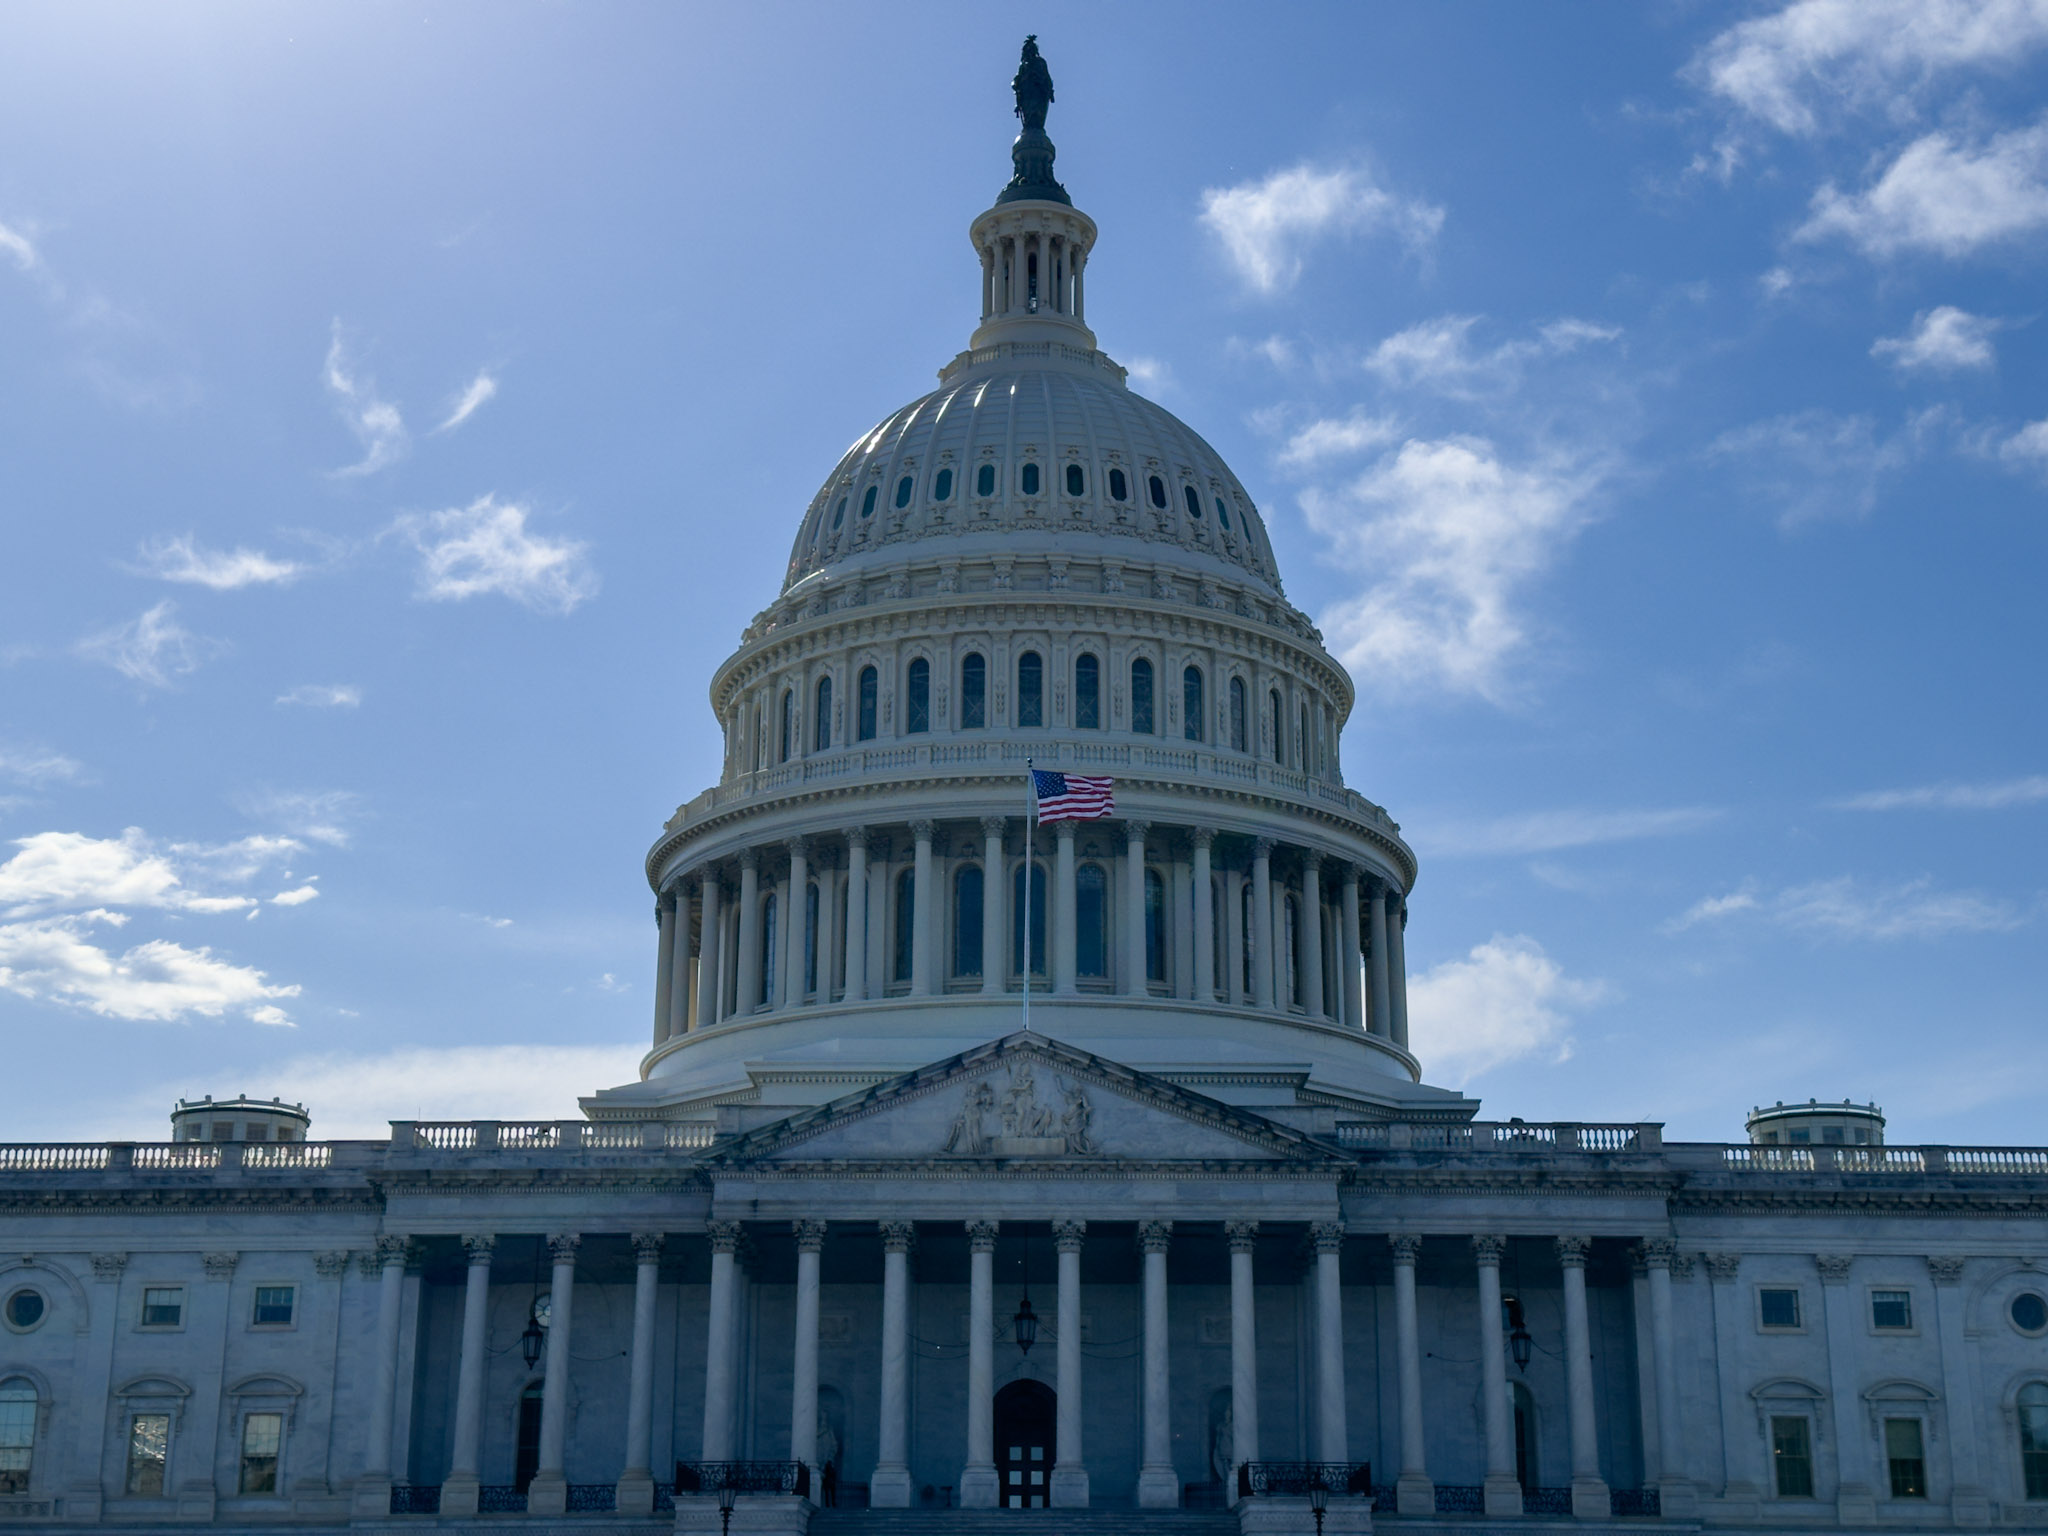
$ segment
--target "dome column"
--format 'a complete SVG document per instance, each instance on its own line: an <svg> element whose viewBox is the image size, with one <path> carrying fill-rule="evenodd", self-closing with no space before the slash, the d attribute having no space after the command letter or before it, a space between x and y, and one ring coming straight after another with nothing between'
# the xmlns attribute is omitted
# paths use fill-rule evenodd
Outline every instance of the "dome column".
<svg viewBox="0 0 2048 1536"><path fill-rule="evenodd" d="M760 1002L764 958L760 891L759 852L749 847L740 854L741 877L739 898L738 967L735 1014L741 1018L751 1014Z"/></svg>
<svg viewBox="0 0 2048 1536"><path fill-rule="evenodd" d="M921 820L910 824L915 843L913 870L911 977L911 996L927 996L933 992L934 885L932 843L936 825L931 821Z"/></svg>
<svg viewBox="0 0 2048 1536"><path fill-rule="evenodd" d="M1341 902L1341 963L1339 973L1344 1024L1351 1029L1363 1029L1362 947L1359 875L1357 866L1348 863L1343 866L1340 882Z"/></svg>
<svg viewBox="0 0 2048 1536"><path fill-rule="evenodd" d="M1305 1015L1313 1020L1324 1016L1323 911L1320 874L1322 855L1311 848L1304 851L1302 858L1302 898L1298 925L1300 989Z"/></svg>
<svg viewBox="0 0 2048 1536"><path fill-rule="evenodd" d="M1253 932L1248 936L1251 947L1252 1005L1269 1011L1275 1008L1274 903L1271 876L1271 855L1275 844L1272 838L1260 838L1255 841L1252 865L1252 910Z"/></svg>
<svg viewBox="0 0 2048 1536"><path fill-rule="evenodd" d="M846 894L845 967L844 999L849 1002L864 999L867 991L866 979L868 895L868 829L862 825L847 829L848 869Z"/></svg>
<svg viewBox="0 0 2048 1536"><path fill-rule="evenodd" d="M720 969L719 936L722 929L721 882L715 870L708 867L700 874L701 908L695 1027L701 1029L718 1021Z"/></svg>
<svg viewBox="0 0 2048 1536"><path fill-rule="evenodd" d="M984 839L983 871L982 992L985 996L1005 991L1007 973L1005 943L1008 930L1007 915L1008 884L1004 872L1004 847L1006 817L983 817L981 823Z"/></svg>
<svg viewBox="0 0 2048 1536"><path fill-rule="evenodd" d="M783 1009L793 1010L801 1008L805 1002L806 958L808 938L808 842L800 836L785 840L790 862L789 893L784 930L783 996L780 1000Z"/></svg>
<svg viewBox="0 0 2048 1536"><path fill-rule="evenodd" d="M671 894L674 917L674 937L672 949L668 1016L665 1022L667 1038L676 1038L686 1033L691 1025L691 1004L694 996L692 950L692 900L686 883L678 882Z"/></svg>
<svg viewBox="0 0 2048 1536"><path fill-rule="evenodd" d="M1191 831L1192 855L1193 912L1192 952L1195 1000L1205 1002L1213 1001L1216 990L1213 894L1211 859L1214 828L1199 825Z"/></svg>
<svg viewBox="0 0 2048 1536"><path fill-rule="evenodd" d="M1390 916L1388 927L1390 982L1390 1024L1392 1042L1404 1050L1409 1048L1405 962L1405 929L1407 918L1405 898L1399 903L1397 911Z"/></svg>
<svg viewBox="0 0 2048 1536"><path fill-rule="evenodd" d="M1375 880L1371 889L1369 909L1372 1034L1392 1039L1392 1009L1386 886Z"/></svg>
<svg viewBox="0 0 2048 1536"><path fill-rule="evenodd" d="M1148 996L1146 885L1146 838L1149 831L1149 822L1126 821L1125 892L1125 995L1139 997Z"/></svg>
<svg viewBox="0 0 2048 1536"><path fill-rule="evenodd" d="M658 1046L666 1039L669 1031L676 933L676 902L673 895L665 893L657 897L658 951L654 1004L653 1043Z"/></svg>
<svg viewBox="0 0 2048 1536"><path fill-rule="evenodd" d="M1053 991L1059 995L1071 996L1077 993L1077 950L1075 822L1063 821L1056 824L1056 861L1055 868L1056 898L1054 920Z"/></svg>

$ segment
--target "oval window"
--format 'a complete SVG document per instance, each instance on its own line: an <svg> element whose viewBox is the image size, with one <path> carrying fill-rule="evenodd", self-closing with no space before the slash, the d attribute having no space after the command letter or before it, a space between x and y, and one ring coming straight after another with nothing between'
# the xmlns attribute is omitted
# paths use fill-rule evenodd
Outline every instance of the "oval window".
<svg viewBox="0 0 2048 1536"><path fill-rule="evenodd" d="M1157 475L1149 477L1148 489L1152 505L1159 509L1165 509L1168 504L1166 491L1162 479Z"/></svg>
<svg viewBox="0 0 2048 1536"><path fill-rule="evenodd" d="M978 468L976 494L983 497L991 496L995 493L996 483L996 471L992 464L983 464Z"/></svg>
<svg viewBox="0 0 2048 1536"><path fill-rule="evenodd" d="M1221 528L1225 531L1229 531L1230 525L1228 512L1224 502L1220 496L1215 499L1215 506Z"/></svg>
<svg viewBox="0 0 2048 1536"><path fill-rule="evenodd" d="M864 519L871 516L875 508L877 496L877 487L871 485L865 492L861 514Z"/></svg>
<svg viewBox="0 0 2048 1536"><path fill-rule="evenodd" d="M42 1320L45 1310L45 1301L40 1293L31 1289L23 1289L15 1292L6 1299L5 1316L9 1326L17 1330L33 1329Z"/></svg>
<svg viewBox="0 0 2048 1536"><path fill-rule="evenodd" d="M2013 1298L2009 1306L2009 1315L2015 1327L2026 1334L2038 1334L2048 1329L2048 1300L2033 1292L2023 1292Z"/></svg>
<svg viewBox="0 0 2048 1536"><path fill-rule="evenodd" d="M1128 499L1128 484L1124 472L1119 468L1111 468L1108 478L1110 493L1115 501L1121 502Z"/></svg>
<svg viewBox="0 0 2048 1536"><path fill-rule="evenodd" d="M1039 468L1035 463L1028 463L1023 466L1020 477L1021 493L1028 496L1038 494L1040 481Z"/></svg>
<svg viewBox="0 0 2048 1536"><path fill-rule="evenodd" d="M1081 497L1085 491L1085 477L1082 468L1076 464L1069 464L1066 468L1065 476L1067 494L1071 497Z"/></svg>
<svg viewBox="0 0 2048 1536"><path fill-rule="evenodd" d="M1188 485L1184 490L1184 499L1190 516L1199 521L1203 515L1198 494L1194 487Z"/></svg>
<svg viewBox="0 0 2048 1536"><path fill-rule="evenodd" d="M842 496L837 503L832 522L832 527L836 530L842 525L844 516L848 503L848 497Z"/></svg>
<svg viewBox="0 0 2048 1536"><path fill-rule="evenodd" d="M905 475L900 479L895 491L894 506L899 509L907 507L910 501L914 485L913 476Z"/></svg>
<svg viewBox="0 0 2048 1536"><path fill-rule="evenodd" d="M934 489L934 499L941 502L949 500L952 493L953 471L949 468L940 470L936 478Z"/></svg>

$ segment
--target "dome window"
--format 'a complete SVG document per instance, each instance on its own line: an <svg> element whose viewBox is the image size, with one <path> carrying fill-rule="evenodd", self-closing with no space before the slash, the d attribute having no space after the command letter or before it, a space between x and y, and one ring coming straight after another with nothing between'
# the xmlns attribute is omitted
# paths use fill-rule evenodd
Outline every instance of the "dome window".
<svg viewBox="0 0 2048 1536"><path fill-rule="evenodd" d="M843 495L838 502L832 520L832 527L835 531L842 526L845 513L847 509L849 497Z"/></svg>
<svg viewBox="0 0 2048 1536"><path fill-rule="evenodd" d="M1033 976L1044 976L1047 970L1046 909L1047 872L1043 864L1033 863L1029 880L1029 960ZM1011 953L1010 968L1013 974L1022 975L1026 954L1026 869L1020 862L1012 875L1012 895L1010 905L1011 933Z"/></svg>
<svg viewBox="0 0 2048 1536"><path fill-rule="evenodd" d="M1016 724L1021 727L1041 727L1043 723L1043 662L1038 652L1028 651L1020 655L1017 666L1017 698L1018 702Z"/></svg>
<svg viewBox="0 0 2048 1536"><path fill-rule="evenodd" d="M762 938L761 971L759 982L760 1007L773 1008L776 1001L776 979L780 968L778 964L778 931L779 905L776 894L770 892L762 901Z"/></svg>
<svg viewBox="0 0 2048 1536"><path fill-rule="evenodd" d="M961 663L961 696L960 729L980 729L986 726L987 667L985 658L979 652L968 654Z"/></svg>
<svg viewBox="0 0 2048 1536"><path fill-rule="evenodd" d="M914 973L915 896L915 870L905 869L897 877L895 897L895 919L893 979L899 983L911 983Z"/></svg>
<svg viewBox="0 0 2048 1536"><path fill-rule="evenodd" d="M1183 671L1183 704L1184 738L1198 743L1204 739L1205 716L1203 675L1199 668L1189 664Z"/></svg>
<svg viewBox="0 0 2048 1536"><path fill-rule="evenodd" d="M896 488L894 499L894 506L899 509L905 508L909 505L914 487L914 480L912 476L906 475L900 479Z"/></svg>
<svg viewBox="0 0 2048 1536"><path fill-rule="evenodd" d="M1088 863L1077 871L1075 885L1076 967L1079 977L1105 980L1109 975L1108 914L1108 882L1106 873L1100 864Z"/></svg>
<svg viewBox="0 0 2048 1536"><path fill-rule="evenodd" d="M1230 523L1228 510L1222 498L1219 496L1215 498L1215 507L1221 528L1226 532L1230 530Z"/></svg>
<svg viewBox="0 0 2048 1536"><path fill-rule="evenodd" d="M1069 464L1065 470L1066 490L1068 496L1077 498L1085 495L1085 473L1079 464Z"/></svg>
<svg viewBox="0 0 2048 1536"><path fill-rule="evenodd" d="M1027 462L1022 468L1020 475L1020 487L1022 495L1031 496L1039 495L1040 485L1039 467L1034 463Z"/></svg>
<svg viewBox="0 0 2048 1536"><path fill-rule="evenodd" d="M907 679L907 697L905 715L905 731L910 734L927 733L931 727L930 704L930 662L923 657L910 662Z"/></svg>
<svg viewBox="0 0 2048 1536"><path fill-rule="evenodd" d="M980 978L983 973L982 958L984 919L984 872L979 864L963 864L955 875L954 948L952 973L955 978Z"/></svg>
<svg viewBox="0 0 2048 1536"><path fill-rule="evenodd" d="M1141 658L1131 664L1131 690L1132 728L1134 732L1150 735L1154 733L1154 669L1151 661Z"/></svg>
<svg viewBox="0 0 2048 1536"><path fill-rule="evenodd" d="M1144 924L1146 979L1148 983L1166 983L1166 898L1164 880L1157 870L1147 869L1144 874Z"/></svg>
<svg viewBox="0 0 2048 1536"><path fill-rule="evenodd" d="M877 487L870 485L864 495L861 517L865 519L871 516L875 508L877 497Z"/></svg>
<svg viewBox="0 0 2048 1536"><path fill-rule="evenodd" d="M989 497L995 495L996 485L996 470L994 465L985 463L979 467L977 474L976 495L983 497Z"/></svg>
<svg viewBox="0 0 2048 1536"><path fill-rule="evenodd" d="M819 678L816 690L813 748L818 751L828 750L832 744L832 680L829 675Z"/></svg>
<svg viewBox="0 0 2048 1536"><path fill-rule="evenodd" d="M1127 477L1121 468L1112 468L1107 476L1111 498L1119 503L1128 500L1129 493Z"/></svg>
<svg viewBox="0 0 2048 1536"><path fill-rule="evenodd" d="M1155 508L1163 510L1168 506L1167 493L1162 479L1155 475L1148 478L1148 489L1151 502Z"/></svg>
<svg viewBox="0 0 2048 1536"><path fill-rule="evenodd" d="M1199 521L1203 515L1199 495L1192 485L1184 487L1184 500L1191 518Z"/></svg>
<svg viewBox="0 0 2048 1536"><path fill-rule="evenodd" d="M877 734L878 694L878 673L874 666L863 667L859 674L857 684L857 734L860 741L874 740Z"/></svg>
<svg viewBox="0 0 2048 1536"><path fill-rule="evenodd" d="M778 751L778 761L787 762L791 758L795 745L795 691L786 688L782 696Z"/></svg>
<svg viewBox="0 0 2048 1536"><path fill-rule="evenodd" d="M1247 693L1244 680L1234 677L1230 680L1229 693L1229 714L1230 742L1233 750L1244 753L1247 749Z"/></svg>
<svg viewBox="0 0 2048 1536"><path fill-rule="evenodd" d="M935 481L933 495L935 501L942 502L950 500L953 488L953 472L950 468L940 469Z"/></svg>
<svg viewBox="0 0 2048 1536"><path fill-rule="evenodd" d="M1075 724L1076 728L1095 729L1100 727L1099 695L1100 691L1100 666L1097 658L1091 654L1084 654L1075 661Z"/></svg>

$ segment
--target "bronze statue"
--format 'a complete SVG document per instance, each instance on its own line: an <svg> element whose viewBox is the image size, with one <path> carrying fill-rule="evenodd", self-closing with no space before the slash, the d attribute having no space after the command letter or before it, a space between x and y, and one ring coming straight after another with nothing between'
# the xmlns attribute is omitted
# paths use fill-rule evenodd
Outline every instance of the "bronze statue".
<svg viewBox="0 0 2048 1536"><path fill-rule="evenodd" d="M1022 48L1020 64L1012 82L1016 102L1015 115L1022 121L1027 132L1043 132L1048 108L1054 99L1053 83L1047 66L1038 49L1035 34L1026 38Z"/></svg>

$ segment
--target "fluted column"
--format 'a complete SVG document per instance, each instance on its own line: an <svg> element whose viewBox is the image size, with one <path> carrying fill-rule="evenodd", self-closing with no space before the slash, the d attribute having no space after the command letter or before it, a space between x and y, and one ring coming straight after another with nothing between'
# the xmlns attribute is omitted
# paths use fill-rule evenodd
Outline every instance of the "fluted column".
<svg viewBox="0 0 2048 1536"><path fill-rule="evenodd" d="M719 878L714 870L707 868L700 874L701 904L698 945L697 998L694 1028L701 1029L718 1022L720 969L721 889Z"/></svg>
<svg viewBox="0 0 2048 1536"><path fill-rule="evenodd" d="M763 964L763 928L760 895L759 852L749 847L740 854L741 880L739 893L737 979L735 1015L743 1018L752 1013L762 1000Z"/></svg>
<svg viewBox="0 0 2048 1536"><path fill-rule="evenodd" d="M1254 844L1252 871L1252 912L1253 932L1248 937L1252 947L1252 1001L1254 1007L1269 1010L1276 1007L1275 955L1272 882L1270 862L1274 840L1260 837Z"/></svg>
<svg viewBox="0 0 2048 1536"><path fill-rule="evenodd" d="M403 1236L387 1235L376 1238L376 1252L379 1263L379 1299L372 1396L367 1420L363 1472L355 1491L355 1512L359 1517L369 1513L380 1519L388 1517L392 1461L393 1420L405 1268L409 1244Z"/></svg>
<svg viewBox="0 0 2048 1536"><path fill-rule="evenodd" d="M908 1264L915 1228L911 1221L896 1220L879 1223L884 1251L878 1462L870 1480L870 1505L876 1508L909 1508L913 1488L907 1464L907 1384L909 1323Z"/></svg>
<svg viewBox="0 0 2048 1536"><path fill-rule="evenodd" d="M1522 1515L1522 1497L1516 1470L1502 1328L1502 1296L1500 1280L1500 1260L1506 1239L1484 1235L1471 1238L1478 1269L1478 1340L1486 1462L1484 1486L1484 1513L1489 1517Z"/></svg>
<svg viewBox="0 0 2048 1536"><path fill-rule="evenodd" d="M659 1286L659 1264L665 1238L659 1233L641 1232L630 1235L635 1257L633 1328L630 1342L626 1439L623 1470L615 1494L618 1513L645 1516L652 1513L654 1490L651 1468L652 1412L656 1318Z"/></svg>
<svg viewBox="0 0 2048 1536"><path fill-rule="evenodd" d="M576 1234L554 1234L548 1238L551 1260L550 1314L547 1332L537 1471L527 1493L529 1514L560 1515L566 1510L566 1486L564 1469L573 1312L575 1258L580 1239Z"/></svg>
<svg viewBox="0 0 2048 1536"><path fill-rule="evenodd" d="M679 881L674 889L675 933L671 964L670 1000L667 1023L667 1038L676 1038L688 1032L693 1023L694 979L692 948L692 898L687 884Z"/></svg>
<svg viewBox="0 0 2048 1536"><path fill-rule="evenodd" d="M1642 1244L1651 1299L1652 1335L1658 1420L1660 1501L1667 1518L1685 1513L1697 1499L1690 1479L1683 1475L1685 1451L1681 1435L1681 1412L1676 1375L1676 1349L1671 1290L1671 1270L1677 1247L1671 1238L1647 1238Z"/></svg>
<svg viewBox="0 0 2048 1536"><path fill-rule="evenodd" d="M1172 1457L1169 1330L1167 1259L1172 1227L1170 1220L1140 1221L1137 1234L1142 1252L1143 1372L1142 1421L1142 1453L1137 1494L1138 1506L1145 1508L1178 1508L1181 1495Z"/></svg>
<svg viewBox="0 0 2048 1536"><path fill-rule="evenodd" d="M1075 822L1064 821L1056 824L1057 844L1055 872L1056 894L1054 917L1053 989L1056 994L1073 995L1077 992L1077 948Z"/></svg>
<svg viewBox="0 0 2048 1536"><path fill-rule="evenodd" d="M1316 1268L1318 1428L1319 1459L1328 1463L1349 1462L1349 1454L1341 1280L1341 1253L1344 1229L1340 1222L1323 1222L1311 1226Z"/></svg>
<svg viewBox="0 0 2048 1536"><path fill-rule="evenodd" d="M1258 1222L1235 1219L1224 1224L1230 1254L1232 1410L1233 1421L1232 1466L1228 1471L1227 1499L1236 1501L1237 1464L1258 1460L1258 1393L1253 1252Z"/></svg>
<svg viewBox="0 0 2048 1536"><path fill-rule="evenodd" d="M1408 917L1408 909L1404 898L1389 917L1390 977L1390 994L1393 1041L1404 1050L1409 1048L1409 1034L1405 960L1405 929Z"/></svg>
<svg viewBox="0 0 2048 1536"><path fill-rule="evenodd" d="M1224 906L1223 919L1225 942L1223 948L1224 975L1219 979L1221 995L1231 1006L1241 1006L1247 1002L1245 965L1249 936L1244 930L1245 901L1244 896L1248 876L1236 870L1226 870L1223 881Z"/></svg>
<svg viewBox="0 0 2048 1536"><path fill-rule="evenodd" d="M677 902L674 893L662 893L657 899L658 945L657 971L654 992L653 1044L660 1045L668 1036L672 1003L677 927Z"/></svg>
<svg viewBox="0 0 2048 1536"><path fill-rule="evenodd" d="M1126 846L1124 907L1125 969L1125 995L1142 997L1148 994L1145 895L1145 870L1147 822L1132 820L1125 823Z"/></svg>
<svg viewBox="0 0 2048 1536"><path fill-rule="evenodd" d="M999 1227L993 1221L970 1221L967 1225L970 1244L970 1292L967 1425L967 1456L960 1483L960 1497L963 1508L995 1508L999 1502L998 1476L993 1461L992 1405L993 1389L993 1256Z"/></svg>
<svg viewBox="0 0 2048 1536"><path fill-rule="evenodd" d="M984 842L982 865L983 890L982 969L981 992L985 995L998 994L1006 990L1008 929L1007 914L1009 883L1005 876L1004 842L1007 818L992 816L980 819Z"/></svg>
<svg viewBox="0 0 2048 1536"><path fill-rule="evenodd" d="M737 1251L743 1229L737 1221L712 1221L707 1224L711 1261L705 1357L705 1395L701 1459L708 1462L732 1461L736 1375L737 1320Z"/></svg>
<svg viewBox="0 0 2048 1536"><path fill-rule="evenodd" d="M797 1248L797 1266L790 1447L789 1459L811 1465L814 1489L819 1469L816 1464L816 1447L819 1391L818 1362L821 1252L826 1233L825 1221L800 1218L792 1223Z"/></svg>
<svg viewBox="0 0 2048 1536"><path fill-rule="evenodd" d="M1340 883L1342 963L1339 970L1344 1025L1362 1031L1365 1027L1362 987L1362 945L1359 873L1356 865L1347 863L1343 866Z"/></svg>
<svg viewBox="0 0 2048 1536"><path fill-rule="evenodd" d="M930 995L934 989L933 966L935 900L932 845L936 825L928 819L911 823L915 845L913 869L911 996Z"/></svg>
<svg viewBox="0 0 2048 1536"><path fill-rule="evenodd" d="M1324 1016L1323 907L1321 888L1321 854L1312 849L1304 852L1302 860L1302 888L1300 950L1301 988L1305 1015L1314 1020Z"/></svg>
<svg viewBox="0 0 2048 1536"><path fill-rule="evenodd" d="M782 996L778 1001L782 1009L797 1009L804 1006L809 873L807 841L799 836L784 840L790 862L789 895L783 928Z"/></svg>
<svg viewBox="0 0 2048 1536"><path fill-rule="evenodd" d="M845 997L849 1002L867 997L866 962L867 958L868 872L868 829L862 825L847 829L848 873L846 897Z"/></svg>
<svg viewBox="0 0 2048 1536"><path fill-rule="evenodd" d="M490 1271L496 1238L489 1234L472 1234L462 1237L467 1263L460 1341L454 1425L448 1471L442 1485L441 1506L451 1516L475 1514L478 1497L482 1411L485 1379Z"/></svg>
<svg viewBox="0 0 2048 1536"><path fill-rule="evenodd" d="M1386 888L1375 880L1370 891L1369 922L1372 1027L1374 1033L1392 1038L1392 1013L1390 995L1389 949Z"/></svg>
<svg viewBox="0 0 2048 1536"><path fill-rule="evenodd" d="M1212 864L1213 827L1199 826L1191 831L1192 861L1194 998L1205 1003L1214 1000L1217 988L1215 969L1215 921Z"/></svg>
<svg viewBox="0 0 2048 1536"><path fill-rule="evenodd" d="M1392 1250L1397 1344L1397 1374L1401 1455L1397 1489L1398 1510L1405 1515L1429 1515L1434 1513L1434 1487L1427 1470L1416 1288L1416 1266L1422 1239L1413 1235L1395 1234L1388 1239Z"/></svg>
<svg viewBox="0 0 2048 1536"><path fill-rule="evenodd" d="M1611 1514L1608 1487L1600 1475L1598 1439L1585 1274L1589 1240L1584 1236L1567 1235L1556 1238L1555 1246L1563 1272L1568 1416L1572 1462L1572 1500L1574 1516L1581 1519L1608 1519Z"/></svg>
<svg viewBox="0 0 2048 1536"><path fill-rule="evenodd" d="M1082 1339L1081 1335L1080 1258L1087 1223L1080 1220L1060 1220L1053 1223L1058 1269L1056 1363L1056 1459L1051 1481L1049 1502L1056 1507L1085 1507L1089 1504L1090 1484L1084 1448Z"/></svg>

